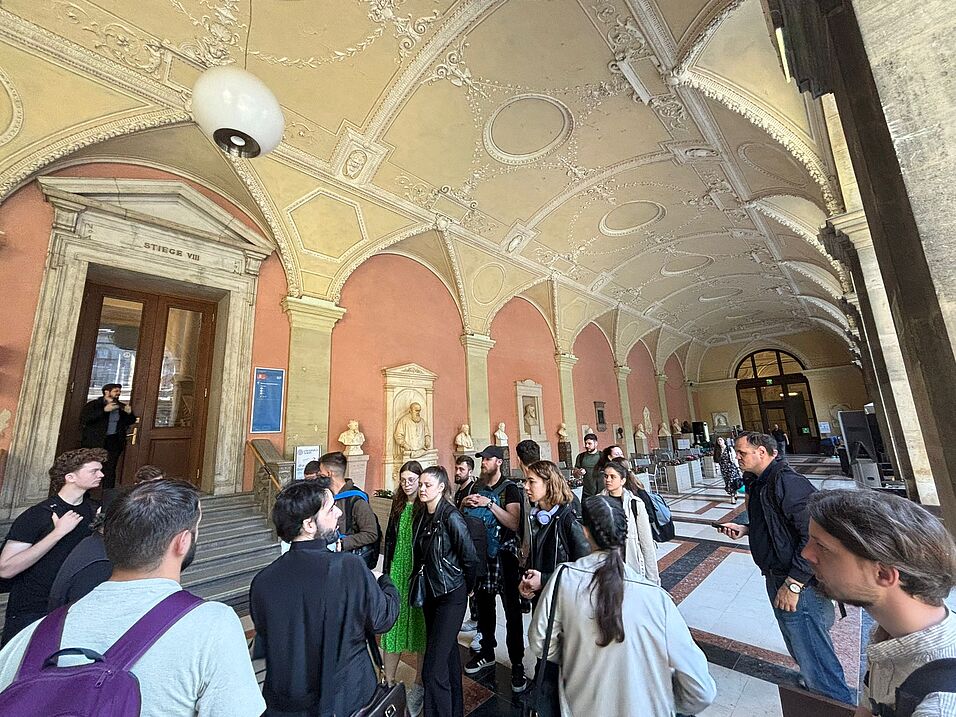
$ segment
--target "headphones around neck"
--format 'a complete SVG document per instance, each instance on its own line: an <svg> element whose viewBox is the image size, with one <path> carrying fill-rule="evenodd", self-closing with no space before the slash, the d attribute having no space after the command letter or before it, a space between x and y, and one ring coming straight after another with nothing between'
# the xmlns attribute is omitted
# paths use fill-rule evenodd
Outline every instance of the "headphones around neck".
<svg viewBox="0 0 956 717"><path fill-rule="evenodd" d="M560 505L556 505L549 510L537 509L534 515L538 523L542 526L547 526L551 521L557 511L560 507Z"/></svg>

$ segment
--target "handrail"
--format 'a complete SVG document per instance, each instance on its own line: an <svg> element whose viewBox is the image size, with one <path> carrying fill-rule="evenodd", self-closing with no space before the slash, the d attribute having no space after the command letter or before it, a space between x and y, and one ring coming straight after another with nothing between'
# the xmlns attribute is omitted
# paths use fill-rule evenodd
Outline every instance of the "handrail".
<svg viewBox="0 0 956 717"><path fill-rule="evenodd" d="M271 441L264 439L253 439L247 442L251 448L257 464L253 482L253 494L259 509L271 522L271 515L277 494L292 480L294 461L284 459ZM273 524L273 533L275 528Z"/></svg>

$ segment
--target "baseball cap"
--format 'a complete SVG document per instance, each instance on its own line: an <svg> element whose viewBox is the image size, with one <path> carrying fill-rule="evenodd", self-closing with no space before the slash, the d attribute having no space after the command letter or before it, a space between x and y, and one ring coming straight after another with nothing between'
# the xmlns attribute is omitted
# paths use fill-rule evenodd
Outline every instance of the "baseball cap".
<svg viewBox="0 0 956 717"><path fill-rule="evenodd" d="M504 453L502 447L492 445L488 445L484 450L476 454L476 457L481 458L497 458L503 461L504 457Z"/></svg>

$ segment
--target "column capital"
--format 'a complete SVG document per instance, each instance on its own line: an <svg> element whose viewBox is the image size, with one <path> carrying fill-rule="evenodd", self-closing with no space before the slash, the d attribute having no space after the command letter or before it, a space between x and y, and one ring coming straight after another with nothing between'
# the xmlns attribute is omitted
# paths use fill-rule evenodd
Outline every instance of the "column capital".
<svg viewBox="0 0 956 717"><path fill-rule="evenodd" d="M619 380L625 379L631 374L632 370L629 366L625 365L615 364L614 369L616 375Z"/></svg>
<svg viewBox="0 0 956 717"><path fill-rule="evenodd" d="M461 334L460 340L465 350L471 353L482 353L487 355L494 346L496 342L489 335L470 333Z"/></svg>
<svg viewBox="0 0 956 717"><path fill-rule="evenodd" d="M690 388L694 387L695 383L695 382L690 379L685 379L683 382L684 387L689 388Z"/></svg>
<svg viewBox="0 0 956 717"><path fill-rule="evenodd" d="M578 362L578 357L570 353L555 353L555 359L559 368L571 368Z"/></svg>
<svg viewBox="0 0 956 717"><path fill-rule="evenodd" d="M827 222L832 228L848 237L856 248L866 247L872 245L872 240L866 216L862 209L830 217Z"/></svg>
<svg viewBox="0 0 956 717"><path fill-rule="evenodd" d="M659 384L664 384L667 380L667 376L664 372L660 372L655 374L655 376Z"/></svg>
<svg viewBox="0 0 956 717"><path fill-rule="evenodd" d="M346 309L326 300L305 296L301 297L285 296L281 303L283 310L288 314L293 327L331 332L336 322L346 313Z"/></svg>

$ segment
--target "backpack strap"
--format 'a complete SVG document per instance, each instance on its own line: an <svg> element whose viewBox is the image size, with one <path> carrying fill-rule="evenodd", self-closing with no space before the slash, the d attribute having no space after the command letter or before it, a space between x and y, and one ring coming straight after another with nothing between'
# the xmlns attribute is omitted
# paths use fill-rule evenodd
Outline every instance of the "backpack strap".
<svg viewBox="0 0 956 717"><path fill-rule="evenodd" d="M369 503L368 495L364 492L358 489L350 489L352 490L343 491L335 495L333 499L337 500L349 498L360 498Z"/></svg>
<svg viewBox="0 0 956 717"><path fill-rule="evenodd" d="M944 692L951 693L956 692L956 658L949 658L935 660L925 664L913 671L896 690L896 698L895 713L896 717L910 717L929 694L936 692Z"/></svg>
<svg viewBox="0 0 956 717"><path fill-rule="evenodd" d="M15 680L21 680L38 675L46 659L59 650L64 625L69 605L58 608L43 618L32 634Z"/></svg>
<svg viewBox="0 0 956 717"><path fill-rule="evenodd" d="M185 590L180 590L163 599L143 616L107 650L104 656L107 663L117 670L129 670L160 637L186 614L204 602L204 600Z"/></svg>

